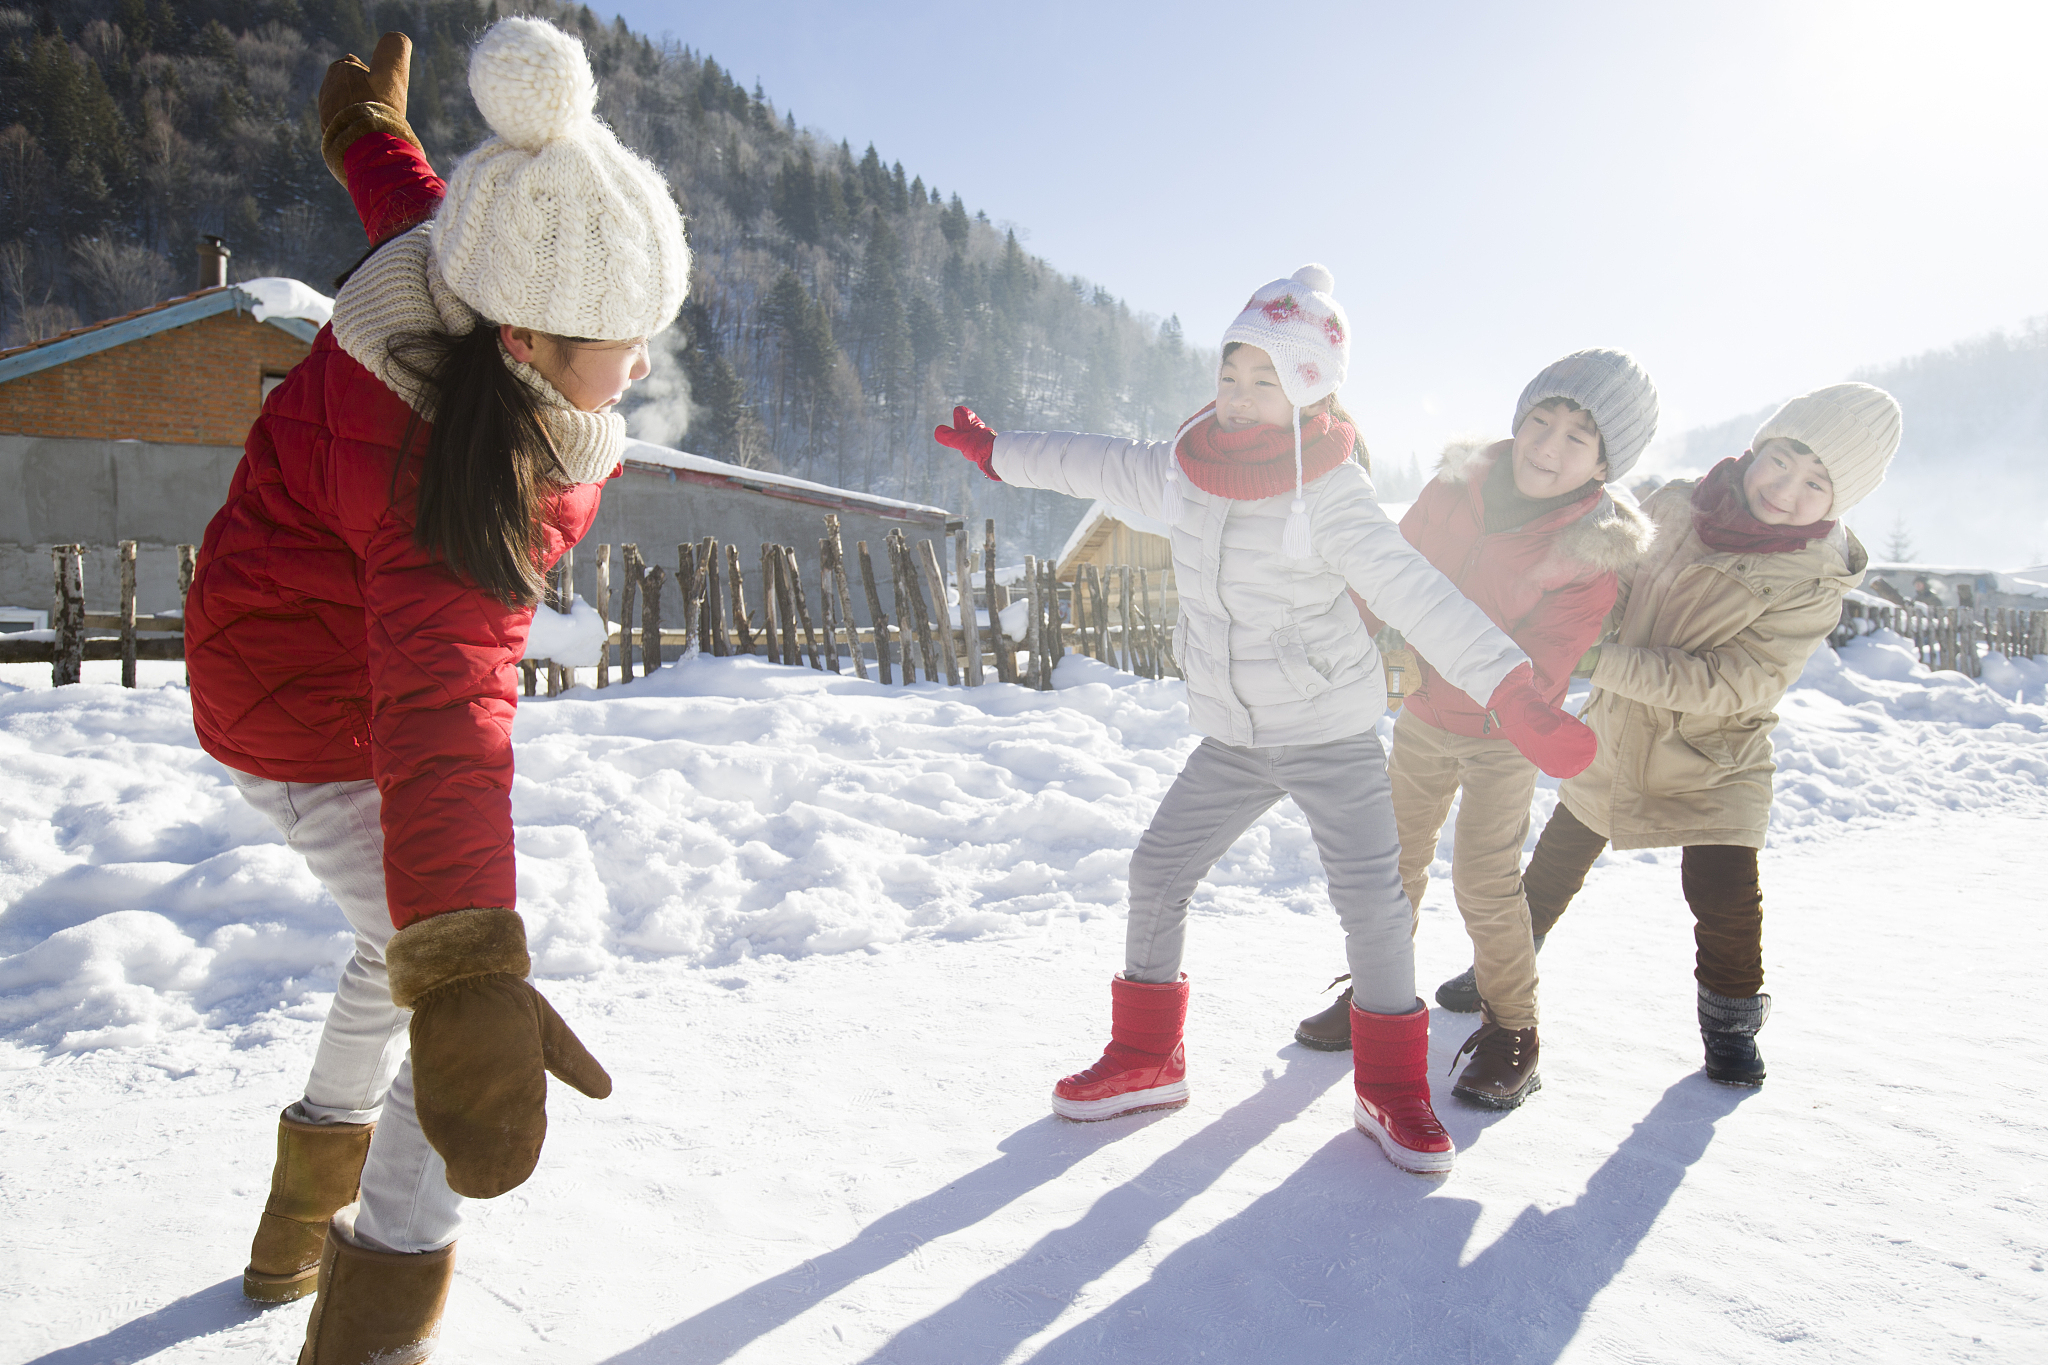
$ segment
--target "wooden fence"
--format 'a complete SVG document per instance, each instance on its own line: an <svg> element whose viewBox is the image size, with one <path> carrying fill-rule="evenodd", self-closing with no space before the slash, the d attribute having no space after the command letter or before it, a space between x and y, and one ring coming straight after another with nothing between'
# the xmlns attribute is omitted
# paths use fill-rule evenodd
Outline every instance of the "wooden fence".
<svg viewBox="0 0 2048 1365"><path fill-rule="evenodd" d="M1902 606L1874 605L1851 600L1844 603L1843 619L1829 641L1835 648L1877 629L1890 629L1913 645L1920 661L1933 671L1957 671L1974 678L1982 675L1982 657L1987 650L2011 658L2048 654L2048 611L1997 607L1973 608L1943 608L1914 604Z"/></svg>
<svg viewBox="0 0 2048 1365"><path fill-rule="evenodd" d="M183 660L183 621L180 615L138 616L136 609L136 541L119 541L120 585L119 609L114 613L88 613L84 603L84 545L75 544L51 546L54 583L50 640L28 640L0 634L0 663L51 663L53 685L78 683L84 660L121 660L123 686L135 687L137 660ZM196 561L196 546L179 545L179 598L182 602L190 586Z"/></svg>
<svg viewBox="0 0 2048 1365"><path fill-rule="evenodd" d="M888 684L924 681L977 687L989 678L1049 690L1054 663L1070 649L1146 677L1174 676L1170 628L1161 620L1168 575L1151 576L1144 568L1083 566L1070 582L1056 580L1053 561L1026 555L1020 581L998 583L998 542L994 520L987 521L980 547L972 547L961 523L950 524L945 547L892 530L876 556L864 540L854 546L860 593L857 600L836 515L825 516L815 600L808 592L794 547L767 544L759 547L760 602L748 604L739 546L710 538L676 545L676 572L646 562L638 545L620 545L620 583L612 597L612 546L596 546L596 604L605 624L607 645L595 670L595 686L609 687L614 661L622 682L684 651L694 649L716 657L751 653L783 665L854 674ZM524 664L526 693L557 693L572 682L575 671L546 660ZM546 607L562 610L575 567L567 555L552 574ZM1001 619L1022 602L1022 627L1013 639ZM958 604L949 605L947 559ZM856 600L866 604L867 625L858 620ZM972 586L978 569L984 590Z"/></svg>
<svg viewBox="0 0 2048 1365"><path fill-rule="evenodd" d="M642 673L691 648L715 656L755 654L780 664L872 676L885 684L925 681L978 687L988 678L1049 690L1053 665L1070 650L1148 678L1176 677L1170 626L1163 618L1171 570L1081 565L1069 582L1056 580L1053 562L1026 555L1021 580L998 583L996 523L988 520L980 547L971 547L960 522L947 527L958 610L948 608L947 555L931 539L912 544L896 529L883 541L881 574L865 540L855 547L862 596L854 598L836 515L827 515L821 540L815 613L792 546L762 545L758 554L763 601L749 605L738 546L712 538L678 544L675 574L644 561L637 545L620 546L621 572L614 613L611 546L596 546L596 607L605 619L608 643L595 670L596 687L609 687L615 662L622 682ZM122 541L119 611L109 614L84 610L84 545L53 545L52 640L0 636L0 663L49 662L54 685L76 683L84 660L121 660L123 686L135 687L137 661L184 658L181 615L138 616L136 609L136 541ZM2048 610L1876 605L1850 600L1829 643L1837 647L1879 628L1890 629L1911 643L1925 666L1980 677L1985 651L2016 658L2048 655ZM550 696L572 684L577 670L543 660L522 663L524 691L535 695L544 674ZM573 548L551 574L544 609L564 610L575 563ZM197 548L179 545L179 598L192 581ZM1025 606L1020 632L1012 639L1001 620L1020 600ZM868 625L857 623L855 601L866 604Z"/></svg>

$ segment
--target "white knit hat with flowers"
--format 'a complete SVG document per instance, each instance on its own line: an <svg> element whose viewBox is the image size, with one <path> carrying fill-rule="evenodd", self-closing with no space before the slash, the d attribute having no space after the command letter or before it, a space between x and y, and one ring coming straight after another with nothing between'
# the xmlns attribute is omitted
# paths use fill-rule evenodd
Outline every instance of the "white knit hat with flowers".
<svg viewBox="0 0 2048 1365"><path fill-rule="evenodd" d="M1840 519L1850 508L1877 490L1901 441L1903 419L1898 402L1886 391L1865 383L1845 382L1820 389L1788 401L1758 429L1749 446L1753 452L1772 438L1787 438L1805 444L1828 471L1834 494L1828 518Z"/></svg>
<svg viewBox="0 0 2048 1365"><path fill-rule="evenodd" d="M565 336L618 341L658 332L675 318L688 288L689 260L681 215L659 171L623 146L611 130L593 116L597 87L581 42L542 20L514 16L492 25L472 51L468 80L477 105L494 134L463 158L448 177L446 197L434 220L432 260L446 282L463 301L492 321Z"/></svg>
<svg viewBox="0 0 2048 1365"><path fill-rule="evenodd" d="M1308 518L1302 490L1301 409L1335 393L1345 380L1350 350L1348 319L1334 297L1334 275L1323 265L1310 263L1257 289L1221 340L1225 347L1237 342L1263 349L1273 362L1283 394L1293 407L1296 483L1295 494L1282 537L1282 553L1291 558L1305 558L1311 553ZM1181 504L1178 463L1170 465L1161 507L1168 523L1177 521Z"/></svg>

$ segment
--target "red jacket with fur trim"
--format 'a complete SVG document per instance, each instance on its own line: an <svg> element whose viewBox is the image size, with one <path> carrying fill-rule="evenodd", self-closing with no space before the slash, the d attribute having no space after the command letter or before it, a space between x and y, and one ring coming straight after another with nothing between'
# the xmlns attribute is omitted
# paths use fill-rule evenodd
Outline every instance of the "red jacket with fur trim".
<svg viewBox="0 0 2048 1365"><path fill-rule="evenodd" d="M1503 440L1478 451L1456 447L1446 452L1438 472L1400 522L1404 537L1527 653L1535 670L1534 684L1550 704L1562 704L1575 663L1600 637L1617 596L1618 574L1646 551L1653 533L1649 521L1632 506L1615 500L1604 488L1515 529L1487 534L1483 490L1496 461L1507 457L1513 443ZM1404 705L1421 720L1454 734L1478 738L1485 733L1485 707L1448 682L1423 658L1421 685L1409 694Z"/></svg>
<svg viewBox="0 0 2048 1365"><path fill-rule="evenodd" d="M205 750L231 768L273 780L307 783L375 779L381 792L387 896L398 927L450 910L515 906L511 795L517 675L533 613L487 596L413 544L417 464L398 458L412 415L408 405L339 347L324 327L308 356L269 397L247 440L225 504L207 528L186 610L186 641L195 727ZM349 149L352 173L362 144L381 139L387 176L368 189L352 183L368 232L388 236L412 225L439 200L442 187L408 143L375 133ZM551 564L586 532L599 506L599 486L585 484L559 489L545 513L545 559ZM423 449L428 432L421 423L411 448Z"/></svg>

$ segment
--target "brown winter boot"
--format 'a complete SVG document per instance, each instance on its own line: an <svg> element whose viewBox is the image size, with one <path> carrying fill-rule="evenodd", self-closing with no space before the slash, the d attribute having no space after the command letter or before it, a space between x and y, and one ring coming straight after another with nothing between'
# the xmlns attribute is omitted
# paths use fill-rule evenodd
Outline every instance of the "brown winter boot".
<svg viewBox="0 0 2048 1365"><path fill-rule="evenodd" d="M291 1118L289 1109L281 1113L271 1191L259 1224L243 1286L245 1297L261 1302L286 1302L313 1292L330 1216L356 1199L374 1124L315 1125Z"/></svg>
<svg viewBox="0 0 2048 1365"><path fill-rule="evenodd" d="M1455 1082L1452 1093L1463 1100L1488 1108L1509 1109L1517 1107L1542 1087L1537 1068L1539 1053L1538 1030L1534 1027L1510 1031L1488 1021L1466 1040L1456 1056L1460 1058L1471 1052L1473 1059Z"/></svg>
<svg viewBox="0 0 2048 1365"><path fill-rule="evenodd" d="M330 1230L318 1269L318 1295L313 1306L298 1365L418 1365L428 1359L434 1347L453 1272L454 1244L432 1252L405 1254L372 1250L356 1245L338 1225Z"/></svg>
<svg viewBox="0 0 2048 1365"><path fill-rule="evenodd" d="M1332 1004L1321 1012L1301 1020L1294 1035L1295 1041L1311 1049L1327 1051L1349 1051L1352 1045L1350 1011L1352 992L1348 985ZM1338 977L1331 985L1348 979L1348 975Z"/></svg>

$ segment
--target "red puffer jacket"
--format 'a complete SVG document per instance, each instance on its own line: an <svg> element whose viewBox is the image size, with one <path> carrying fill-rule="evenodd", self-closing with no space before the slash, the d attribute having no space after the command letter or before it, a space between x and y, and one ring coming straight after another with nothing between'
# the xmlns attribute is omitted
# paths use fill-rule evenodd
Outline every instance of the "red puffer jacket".
<svg viewBox="0 0 2048 1365"><path fill-rule="evenodd" d="M1503 440L1475 453L1447 457L1400 523L1404 537L1517 643L1533 662L1535 686L1552 705L1562 704L1574 664L1600 636L1617 594L1618 573L1642 555L1653 533L1643 514L1600 490L1514 530L1486 533L1483 488L1497 460L1507 457L1513 443ZM1478 738L1486 733L1484 706L1447 682L1423 659L1423 682L1404 702L1419 719L1454 734Z"/></svg>
<svg viewBox="0 0 2048 1365"><path fill-rule="evenodd" d="M271 395L249 435L225 505L208 526L186 608L186 641L195 726L205 750L231 768L282 782L376 779L381 794L388 901L397 927L454 909L514 906L511 728L517 699L517 673L533 612L490 599L413 544L417 461L398 472L398 451L411 417L409 406L339 347L324 327L309 354ZM381 240L411 225L440 199L441 183L403 140L378 133L377 157L349 152L352 186L366 222ZM584 484L559 490L545 515L545 558L551 564L586 532L599 507L599 486ZM358 160L376 160L384 179L366 192L355 176ZM425 425L412 436L415 451L426 442ZM410 196L394 213L391 194Z"/></svg>

